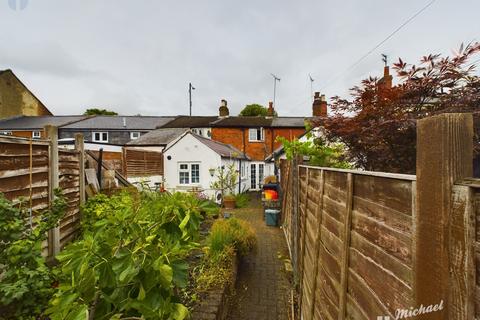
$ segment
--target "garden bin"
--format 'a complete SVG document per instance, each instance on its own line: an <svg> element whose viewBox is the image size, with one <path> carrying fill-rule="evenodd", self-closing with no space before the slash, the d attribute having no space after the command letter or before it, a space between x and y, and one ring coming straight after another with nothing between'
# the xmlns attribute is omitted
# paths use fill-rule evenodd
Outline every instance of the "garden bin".
<svg viewBox="0 0 480 320"><path fill-rule="evenodd" d="M280 210L272 209L266 209L265 212L265 217L266 225L269 226L277 226L278 224L278 219L280 212Z"/></svg>

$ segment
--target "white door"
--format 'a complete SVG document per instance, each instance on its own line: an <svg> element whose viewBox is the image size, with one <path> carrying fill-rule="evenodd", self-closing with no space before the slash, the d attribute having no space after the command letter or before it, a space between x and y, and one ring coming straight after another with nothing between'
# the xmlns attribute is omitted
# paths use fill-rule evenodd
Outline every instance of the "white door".
<svg viewBox="0 0 480 320"><path fill-rule="evenodd" d="M251 163L250 168L250 190L259 190L263 187L264 173L265 166L264 168L264 163Z"/></svg>

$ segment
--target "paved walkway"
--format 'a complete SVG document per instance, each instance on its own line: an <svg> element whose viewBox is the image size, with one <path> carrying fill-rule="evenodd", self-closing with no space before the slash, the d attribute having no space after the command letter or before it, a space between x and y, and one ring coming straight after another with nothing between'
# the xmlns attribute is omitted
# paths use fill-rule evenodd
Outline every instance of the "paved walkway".
<svg viewBox="0 0 480 320"><path fill-rule="evenodd" d="M282 230L279 228L266 226L262 218L263 210L258 208L238 209L232 211L233 216L249 221L256 230L257 238L257 250L246 257L243 258L240 264L236 286L236 294L230 309L230 313L227 319L236 320L244 319L253 320L287 320L290 303L289 299L290 293L290 285L282 258L288 257L288 250Z"/></svg>

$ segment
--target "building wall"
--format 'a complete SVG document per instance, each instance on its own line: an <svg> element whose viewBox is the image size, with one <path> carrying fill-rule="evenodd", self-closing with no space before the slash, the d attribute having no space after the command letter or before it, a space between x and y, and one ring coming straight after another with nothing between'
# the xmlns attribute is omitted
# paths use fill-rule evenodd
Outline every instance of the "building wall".
<svg viewBox="0 0 480 320"><path fill-rule="evenodd" d="M275 141L278 136L281 136L291 140L302 135L306 130L302 128L264 128L264 142L249 142L249 132L248 128L212 128L212 139L224 143L231 145L245 153L254 161L262 161L282 144Z"/></svg>
<svg viewBox="0 0 480 320"><path fill-rule="evenodd" d="M1 132L9 132L13 133L10 135L13 136L25 138L32 138L33 131L31 130L2 130L0 129ZM45 134L43 130L34 130L36 131L40 131L41 135L41 138L45 138Z"/></svg>
<svg viewBox="0 0 480 320"><path fill-rule="evenodd" d="M85 141L93 141L92 136L92 132L108 132L108 144L124 145L130 141L131 141L130 136L130 132L139 132L135 130L120 130L112 131L101 129L101 128L93 130L72 130L68 129L68 130L60 128L59 131L59 135L60 139L69 138L74 138L76 133L83 133ZM140 132L145 135L146 131L141 131Z"/></svg>
<svg viewBox="0 0 480 320"><path fill-rule="evenodd" d="M215 179L210 175L209 168L217 168L223 164L220 156L195 138L190 135L185 135L185 136L164 153L164 164L165 186L167 190L176 191L185 191L194 187L202 188L209 196L214 196L214 191L210 189L210 185ZM187 162L191 163L196 162L200 162L200 183L193 185L180 185L178 169L180 162Z"/></svg>
<svg viewBox="0 0 480 320"><path fill-rule="evenodd" d="M50 111L28 90L10 70L0 72L0 119L8 118L9 117L25 115L26 116L34 116L51 115Z"/></svg>

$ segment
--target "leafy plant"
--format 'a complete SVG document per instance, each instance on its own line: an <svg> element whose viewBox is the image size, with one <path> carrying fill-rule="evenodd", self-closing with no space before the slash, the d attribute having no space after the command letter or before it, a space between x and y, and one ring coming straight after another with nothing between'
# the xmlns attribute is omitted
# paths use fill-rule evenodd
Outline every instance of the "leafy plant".
<svg viewBox="0 0 480 320"><path fill-rule="evenodd" d="M88 202L83 209L85 220L83 238L67 246L58 256L60 263L59 270L62 280L47 312L52 320L61 319L112 319L138 318L155 319L184 319L188 314L186 307L181 304L176 296L177 289L186 286L188 265L184 262L185 256L195 247L200 219L200 202L196 197L183 193L168 195L153 193L140 193L129 190L110 197L99 195Z"/></svg>
<svg viewBox="0 0 480 320"><path fill-rule="evenodd" d="M0 319L33 319L41 315L54 291L53 286L54 278L42 254L42 242L46 239L48 230L57 226L65 211L66 202L60 190L55 190L55 197L50 210L39 212L33 217L32 224L26 223L29 219L29 213L22 202L16 207L0 193Z"/></svg>
<svg viewBox="0 0 480 320"><path fill-rule="evenodd" d="M311 131L307 126L308 133L306 135L307 141L299 141L297 138L291 141L283 137L278 137L277 140L282 143L287 159L291 160L292 159L299 156L307 156L309 164L325 167L344 168L350 168L353 166L345 160L345 151L344 146L340 143L327 143L324 138L315 136L312 129Z"/></svg>
<svg viewBox="0 0 480 320"><path fill-rule="evenodd" d="M235 203L237 208L243 208L247 207L250 201L250 197L248 193L244 192L236 195L235 196Z"/></svg>

